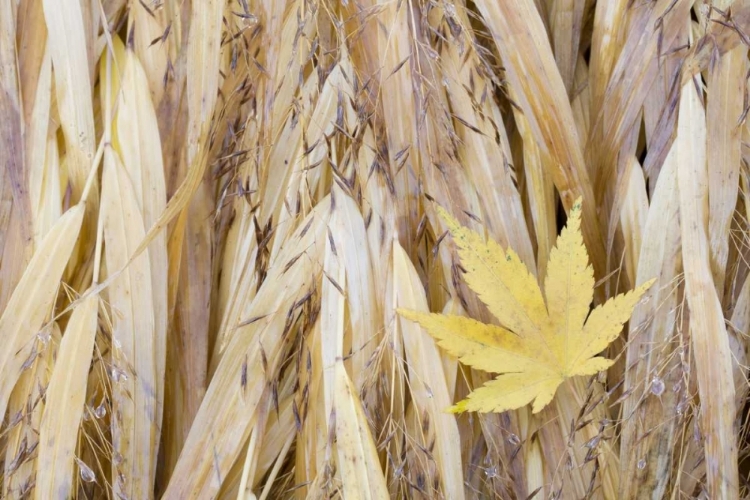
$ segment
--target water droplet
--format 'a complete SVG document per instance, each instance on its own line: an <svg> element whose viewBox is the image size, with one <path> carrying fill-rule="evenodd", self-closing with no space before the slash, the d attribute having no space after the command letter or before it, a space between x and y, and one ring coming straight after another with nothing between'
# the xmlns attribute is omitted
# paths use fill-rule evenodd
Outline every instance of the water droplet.
<svg viewBox="0 0 750 500"><path fill-rule="evenodd" d="M656 396L660 396L664 393L665 387L663 380L656 376L654 376L651 382L651 387L650 392Z"/></svg>
<svg viewBox="0 0 750 500"><path fill-rule="evenodd" d="M46 329L37 333L37 338L42 344L46 346L49 342L51 338L51 331L50 329Z"/></svg>
<svg viewBox="0 0 750 500"><path fill-rule="evenodd" d="M644 459L640 459L637 464L637 468L640 470L641 470L645 469L646 465L646 461Z"/></svg>
<svg viewBox="0 0 750 500"><path fill-rule="evenodd" d="M80 476L83 481L88 483L96 481L95 475L92 469L82 461L76 457L76 462L79 468Z"/></svg>
<svg viewBox="0 0 750 500"><path fill-rule="evenodd" d="M98 419L100 419L106 416L107 410L104 402L102 402L94 411L94 416Z"/></svg>
<svg viewBox="0 0 750 500"><path fill-rule="evenodd" d="M127 381L128 377L126 373L118 368L114 366L110 370L110 377L114 383L118 383L122 381Z"/></svg>
<svg viewBox="0 0 750 500"><path fill-rule="evenodd" d="M497 466L493 466L486 469L485 472L488 478L494 478L498 476L498 471Z"/></svg>
<svg viewBox="0 0 750 500"><path fill-rule="evenodd" d="M513 445L517 445L521 442L519 437L516 435L515 434L511 434L508 438L508 442Z"/></svg>
<svg viewBox="0 0 750 500"><path fill-rule="evenodd" d="M685 411L687 406L687 402L686 401L682 401L677 405L675 410L677 415L679 416L683 415Z"/></svg>

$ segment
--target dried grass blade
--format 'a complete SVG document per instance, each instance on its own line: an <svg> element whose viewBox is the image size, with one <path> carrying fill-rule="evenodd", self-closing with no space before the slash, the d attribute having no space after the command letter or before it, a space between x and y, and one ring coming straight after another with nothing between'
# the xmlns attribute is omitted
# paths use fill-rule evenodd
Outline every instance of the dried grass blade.
<svg viewBox="0 0 750 500"><path fill-rule="evenodd" d="M202 498L216 493L239 453L248 436L250 424L258 411L258 406L270 380L275 379L282 347L287 315L294 304L305 295L319 278L319 260L322 255L326 224L329 217L330 200L326 196L306 219L302 221L274 265L269 268L266 280L253 301L247 304L242 318L264 318L238 327L232 337L211 381L164 496L165 499Z"/></svg>
<svg viewBox="0 0 750 500"><path fill-rule="evenodd" d="M42 416L45 412L45 396L50 374L60 339L60 333L58 323L52 322L47 324L39 335L40 341L35 349L38 353L27 361L27 369L23 371L12 392L8 406L8 414L15 418L22 415L23 419L16 425L10 428L5 436L5 470L3 498L23 498L35 482L38 455L34 451L39 447L39 432Z"/></svg>
<svg viewBox="0 0 750 500"><path fill-rule="evenodd" d="M389 499L387 484L380 466L376 445L370 432L368 422L359 399L358 393L345 370L343 362L338 360L335 369L335 411L330 417L335 421L336 437L337 463L343 483L343 494L345 498L358 499Z"/></svg>
<svg viewBox="0 0 750 500"><path fill-rule="evenodd" d="M597 49L591 51L589 71L589 83L591 87L592 110L600 110L612 70L616 62L626 30L628 17L626 8L628 0L613 0L606 2L597 2L595 9L595 15L592 35L591 46Z"/></svg>
<svg viewBox="0 0 750 500"><path fill-rule="evenodd" d="M634 283L639 284L655 276L658 280L634 310L630 323L630 332L626 358L626 371L623 391L632 393L622 403L623 424L620 453L621 477L619 494L621 498L636 498L639 491L649 491L662 496L673 472L672 463L675 441L679 438L675 427L681 423L673 415L686 412L676 412L677 405L686 406L688 395L683 379L682 361L676 353L680 341L677 326L677 315L681 294L678 280L682 272L680 225L680 205L677 175L677 152L673 147L661 170L648 212ZM664 383L667 389L660 397L651 392L653 381ZM639 467L640 461L645 460L645 467Z"/></svg>
<svg viewBox="0 0 750 500"><path fill-rule="evenodd" d="M672 46L673 41L680 32L679 26L689 18L690 2L674 2L670 0L659 0L654 3L631 8L630 14L632 21L628 27L627 38L611 74L601 106L593 108L597 114L587 145L587 158L596 173L594 186L599 203L615 184L617 162L616 158L640 115L643 103L658 74L659 67L658 62L662 55L659 51Z"/></svg>
<svg viewBox="0 0 750 500"><path fill-rule="evenodd" d="M2 150L3 170L7 172L13 194L13 209L20 222L21 236L24 245L32 244L32 216L28 188L28 172L24 164L24 120L16 50L15 1L5 0L0 3L0 118L0 152Z"/></svg>
<svg viewBox="0 0 750 500"><path fill-rule="evenodd" d="M192 5L188 43L187 72L187 91L188 113L187 161L191 166L199 154L199 150L208 147L207 142L219 86L222 21L224 2L220 0L207 0ZM205 163L197 165L201 170L205 168Z"/></svg>
<svg viewBox="0 0 750 500"><path fill-rule="evenodd" d="M130 177L137 203L141 211L143 228L149 228L156 222L166 207L166 191L159 129L146 74L136 54L130 49L124 54L124 63L121 67L120 97L117 107L115 134L115 149L120 155L123 165ZM155 235L148 247L154 328L153 356L156 362L155 384L156 402L156 422L160 422L163 408L168 309L167 298L168 268L166 234L162 232Z"/></svg>
<svg viewBox="0 0 750 500"><path fill-rule="evenodd" d="M578 197L583 197L583 212L582 232L597 276L604 276L606 260L602 235L600 231L593 188L584 160L581 142L577 134L573 115L565 88L556 66L543 24L536 8L531 0L520 0L516 2L495 2L487 0L479 0L476 4L491 32L506 69L506 75L519 100L518 104L528 120L531 132L539 147L558 164L552 171L552 176L567 211Z"/></svg>
<svg viewBox="0 0 750 500"><path fill-rule="evenodd" d="M171 44L169 40L170 34L173 38L171 20L168 14L168 9L162 8L148 11L145 3L131 2L130 15L130 23L133 48L143 66L146 70L144 73L147 79L147 87L150 92L151 99L155 106L159 104L164 93L164 75L168 70L169 51Z"/></svg>
<svg viewBox="0 0 750 500"><path fill-rule="evenodd" d="M30 126L26 130L26 168L29 178L29 188L34 229L34 240L36 245L40 244L43 237L62 213L62 204L60 184L60 167L58 146L54 132L50 130L50 106L52 86L52 65L48 49L44 55L37 81L37 87Z"/></svg>
<svg viewBox="0 0 750 500"><path fill-rule="evenodd" d="M461 19L467 27L460 36L451 40L443 50L440 68L443 72L446 89L445 106L455 110L456 116L453 125L458 136L458 150L461 166L466 167L467 175L461 190L469 192L475 191L483 213L477 214L488 232L504 247L510 245L527 265L534 267L534 258L530 239L516 182L511 149L500 109L496 102L489 97L492 82L479 76L480 61L470 53L467 60L461 50L468 39L475 44L474 34L468 31L469 19ZM477 132L465 125L461 120L472 123ZM548 175L550 189L554 188Z"/></svg>
<svg viewBox="0 0 750 500"><path fill-rule="evenodd" d="M153 291L151 280L151 269L148 252L128 264L128 258L132 253L132 247L144 237L143 217L136 198L136 191L116 152L108 147L104 154L104 170L102 180L102 204L103 230L107 271L126 268L113 282L108 291L112 310L113 340L110 373L112 381L113 413L116 417L113 422L113 452L112 471L115 493L130 498L152 498L160 427L158 402L157 358L158 349L155 336Z"/></svg>
<svg viewBox="0 0 750 500"><path fill-rule="evenodd" d="M409 367L409 387L417 417L420 421L421 436L413 436L428 450L431 442L435 443L432 457L436 466L441 487L440 491L445 498L458 499L464 498L464 481L463 472L465 468L461 461L461 455L455 452L461 447L456 417L444 411L454 403L447 382L447 375L443 367L443 357L433 339L415 323L399 317L396 318L402 331L406 361ZM393 286L396 305L405 309L429 312L421 281L403 248L394 239L393 250Z"/></svg>
<svg viewBox="0 0 750 500"><path fill-rule="evenodd" d="M730 238L730 227L737 199L741 160L741 149L742 129L739 125L746 94L746 81L748 69L747 46L738 46L719 59L716 66L710 68L707 85L710 90L707 97L706 110L707 142L707 162L711 167L708 171L709 193L709 221L708 225L712 272L719 297L723 297Z"/></svg>
<svg viewBox="0 0 750 500"><path fill-rule="evenodd" d="M95 151L96 138L95 134L91 82L91 69L89 65L83 6L79 0L43 0L44 12L48 31L49 47L53 63L56 87L57 107L61 121L61 127L64 134L74 201L77 201L83 190Z"/></svg>
<svg viewBox="0 0 750 500"><path fill-rule="evenodd" d="M84 408L89 369L91 363L97 329L98 296L93 295L86 298L74 309L61 342L46 394L46 403L39 433L39 454L36 481L35 496L36 500L55 499L63 500L71 497L74 481L75 452L78 439L78 432L73 431L79 428Z"/></svg>
<svg viewBox="0 0 750 500"><path fill-rule="evenodd" d="M21 373L27 357L36 342L35 338L45 319L51 311L56 297L59 283L79 235L84 213L84 204L77 204L65 213L57 222L46 236L32 258L11 297L0 319L0 343L6 347L0 351L0 415L4 415L10 394Z"/></svg>
<svg viewBox="0 0 750 500"><path fill-rule="evenodd" d="M573 92L575 78L576 64L578 60L583 24L584 8L587 0L553 0L550 14L552 38L555 56L562 80L569 95Z"/></svg>
<svg viewBox="0 0 750 500"><path fill-rule="evenodd" d="M678 158L678 177L686 296L690 311L690 333L695 359L701 407L701 427L705 440L705 458L709 497L716 498L739 498L737 444L734 438L735 396L731 356L721 304L715 289L711 272L708 235L708 204L705 114L695 87L692 82L683 87L675 146Z"/></svg>

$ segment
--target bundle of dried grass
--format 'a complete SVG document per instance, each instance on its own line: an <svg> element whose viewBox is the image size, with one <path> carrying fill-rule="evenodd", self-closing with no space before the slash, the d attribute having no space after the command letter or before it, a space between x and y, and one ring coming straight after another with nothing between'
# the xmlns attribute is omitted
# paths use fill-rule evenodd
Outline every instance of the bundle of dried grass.
<svg viewBox="0 0 750 500"><path fill-rule="evenodd" d="M156 1L0 0L0 377L0 458L3 498L564 498L735 498L748 495L747 372L750 325L750 175L747 81L750 7L743 1L445 0L262 0ZM539 415L525 408L501 414L448 414L443 410L489 378L444 354L420 327L395 315L396 307L493 319L462 279L462 268L435 205L516 253L541 281L565 211L583 197L583 234L598 282L595 304L654 277L658 279L609 354L618 363L594 379L573 378Z"/></svg>

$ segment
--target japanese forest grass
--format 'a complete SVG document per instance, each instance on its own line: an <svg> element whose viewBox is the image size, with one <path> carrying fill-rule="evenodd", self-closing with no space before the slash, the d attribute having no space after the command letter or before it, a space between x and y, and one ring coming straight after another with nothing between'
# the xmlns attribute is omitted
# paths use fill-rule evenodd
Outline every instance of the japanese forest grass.
<svg viewBox="0 0 750 500"><path fill-rule="evenodd" d="M50 499L321 498L735 498L748 496L747 374L750 321L747 86L750 9L742 2L590 0L391 0L269 0L141 1L0 0L0 381L0 497ZM585 353L595 363L579 370L571 367L539 406L526 394L509 406L451 408L496 377L516 373L512 361L477 369L455 347L460 326L435 339L412 318L448 318L521 337L486 276L473 276L458 235L468 234L511 257L525 288L545 291L534 304L554 321L568 313L596 325L596 308L633 289L630 320ZM595 286L559 288L565 226L576 228L575 265Z"/></svg>

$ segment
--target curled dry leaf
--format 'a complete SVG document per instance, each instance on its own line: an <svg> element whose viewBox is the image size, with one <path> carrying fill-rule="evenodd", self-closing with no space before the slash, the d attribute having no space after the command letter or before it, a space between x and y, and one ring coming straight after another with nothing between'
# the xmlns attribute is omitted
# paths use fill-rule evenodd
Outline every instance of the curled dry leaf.
<svg viewBox="0 0 750 500"><path fill-rule="evenodd" d="M595 281L581 233L581 199L573 203L568 222L550 256L544 296L534 277L510 248L506 251L494 241L485 242L480 235L463 227L442 209L438 209L458 246L467 284L474 290L502 326L487 324L465 317L397 310L403 317L417 322L435 338L440 346L464 363L478 369L500 375L452 407L451 411L501 412L522 407L533 401L533 412L537 413L551 401L558 387L568 378L580 375L593 375L611 366L613 361L597 355L616 339L638 301L655 280L650 280L632 291L617 296L590 312Z"/></svg>

